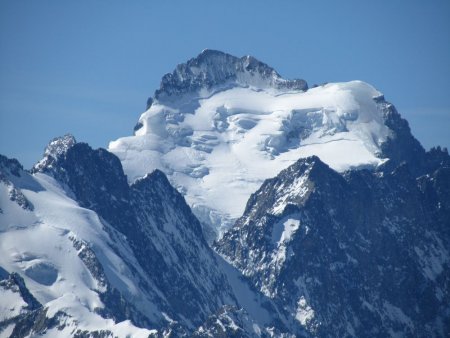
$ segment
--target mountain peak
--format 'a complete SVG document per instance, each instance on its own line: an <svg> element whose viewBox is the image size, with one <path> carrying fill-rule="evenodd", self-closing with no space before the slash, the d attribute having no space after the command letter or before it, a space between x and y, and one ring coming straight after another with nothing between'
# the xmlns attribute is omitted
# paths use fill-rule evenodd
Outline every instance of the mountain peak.
<svg viewBox="0 0 450 338"><path fill-rule="evenodd" d="M249 55L240 58L217 50L205 49L197 56L184 63L178 65L174 71L163 76L160 87L155 93L155 97L159 102L170 101L182 98L187 94L195 94L199 95L203 89L207 97L218 90L231 87L254 87L260 89L272 88L277 89L307 90L307 83L303 80L287 80L282 78L273 68Z"/></svg>
<svg viewBox="0 0 450 338"><path fill-rule="evenodd" d="M75 138L72 134L68 133L63 136L57 137L51 140L45 150L44 155L45 156L52 156L56 158L63 154L67 152L67 150L77 143Z"/></svg>
<svg viewBox="0 0 450 338"><path fill-rule="evenodd" d="M234 58L236 58L235 57L227 53L217 50L206 48L201 51L201 53L196 57L198 58L203 57L210 58L208 57L221 56L230 56Z"/></svg>
<svg viewBox="0 0 450 338"><path fill-rule="evenodd" d="M362 81L326 84L306 91L306 83L302 80L285 80L274 69L250 55L238 57L219 51L207 49L185 63L178 65L173 72L164 76L160 88L146 111L141 115L135 129L135 136L122 138L109 144L109 149L120 158L130 183L156 169L162 170L173 185L183 193L194 212L206 228L218 229L219 234L241 216L248 199L266 179L273 177L299 160L316 154L309 161L317 165L311 172L313 179L322 175L326 166L338 172L354 169L375 169L390 159L393 167L404 161L413 162L417 155L424 156L425 152L411 134L409 128L392 104L385 101L382 94L372 86ZM299 161L298 170L303 165Z"/></svg>
<svg viewBox="0 0 450 338"><path fill-rule="evenodd" d="M42 171L41 170L46 167L49 167L57 160L63 155L66 154L68 150L74 146L77 142L75 138L72 134L68 133L63 136L56 137L50 141L45 150L43 158L37 163L36 163L32 169L32 172Z"/></svg>

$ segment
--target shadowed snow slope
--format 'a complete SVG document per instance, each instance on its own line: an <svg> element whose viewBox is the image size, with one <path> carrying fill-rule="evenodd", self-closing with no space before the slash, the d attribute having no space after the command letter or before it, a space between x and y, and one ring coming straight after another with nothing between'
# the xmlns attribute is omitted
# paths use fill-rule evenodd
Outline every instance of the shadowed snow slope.
<svg viewBox="0 0 450 338"><path fill-rule="evenodd" d="M118 336L148 337L151 333L157 335L178 329L171 337L177 337L192 332L216 313L231 313L231 309L245 321L256 327L255 332L248 332L248 337L260 336L269 327L286 328L283 323L289 316L280 314L266 296L252 290L241 278L241 274L213 252L203 237L200 224L181 195L172 187L162 171L155 171L129 186L118 158L104 149L94 150L84 143L76 143L72 135L68 135L51 141L41 161L32 170L33 174L24 171L18 162L0 155L0 336L22 337L39 335L45 332L54 337Z"/></svg>
<svg viewBox="0 0 450 338"><path fill-rule="evenodd" d="M109 150L119 157L131 182L158 168L167 174L171 183L183 193L194 212L204 224L212 225L213 232L221 233L220 227L227 228L243 212L246 201L265 179L272 177L302 157L316 155L338 172L351 168L375 167L387 160L382 151L382 144L395 134L385 123L386 105L381 94L371 86L361 81L329 84L309 89L303 80L285 80L271 68L251 57L237 58L221 52L205 50L196 58L178 66L174 72L163 77L161 87L149 101L149 109L140 116L134 136L121 138L110 143Z"/></svg>

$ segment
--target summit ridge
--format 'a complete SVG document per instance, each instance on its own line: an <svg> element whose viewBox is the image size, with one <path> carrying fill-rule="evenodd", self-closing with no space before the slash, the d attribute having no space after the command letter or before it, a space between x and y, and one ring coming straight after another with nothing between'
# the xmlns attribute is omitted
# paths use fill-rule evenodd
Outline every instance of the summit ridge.
<svg viewBox="0 0 450 338"><path fill-rule="evenodd" d="M288 80L284 79L272 68L266 64L249 55L239 58L217 50L205 49L196 57L189 60L185 63L179 64L172 73L165 74L162 79L160 87L155 93L155 99L161 102L171 101L175 99L180 99L183 95L196 93L203 96L211 94L217 87L221 88L225 88L233 86L239 86L261 88L268 88L302 90L304 91L308 89L306 81L302 80Z"/></svg>

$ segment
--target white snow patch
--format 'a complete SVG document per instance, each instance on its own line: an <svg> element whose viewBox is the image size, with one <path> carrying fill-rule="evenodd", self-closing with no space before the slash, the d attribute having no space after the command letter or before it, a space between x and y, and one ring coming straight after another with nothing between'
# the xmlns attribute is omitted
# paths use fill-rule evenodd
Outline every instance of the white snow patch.
<svg viewBox="0 0 450 338"><path fill-rule="evenodd" d="M297 309L295 317L297 321L299 321L302 326L305 326L313 319L315 314L313 309L309 306L306 300L303 296L301 296L297 304Z"/></svg>
<svg viewBox="0 0 450 338"><path fill-rule="evenodd" d="M272 261L276 267L280 267L286 260L287 247L293 236L298 230L300 226L300 220L293 218L288 218L282 220L274 225L272 231L272 242L274 245L274 250L272 253ZM309 230L305 228L305 232Z"/></svg>
<svg viewBox="0 0 450 338"><path fill-rule="evenodd" d="M288 219L283 223L284 227L281 237L279 241L279 245L281 245L281 243L285 244L285 243L290 241L292 237L292 235L296 232L300 225L300 221L295 219Z"/></svg>
<svg viewBox="0 0 450 338"><path fill-rule="evenodd" d="M300 220L292 218L287 218L275 224L273 228L272 235L272 242L276 244L277 247L283 245L287 243L291 240L294 233L299 229L300 225Z"/></svg>

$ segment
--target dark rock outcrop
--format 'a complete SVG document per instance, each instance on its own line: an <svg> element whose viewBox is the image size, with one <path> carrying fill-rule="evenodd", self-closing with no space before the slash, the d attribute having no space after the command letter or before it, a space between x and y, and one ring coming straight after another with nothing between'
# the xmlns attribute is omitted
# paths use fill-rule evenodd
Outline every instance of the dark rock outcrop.
<svg viewBox="0 0 450 338"><path fill-rule="evenodd" d="M164 102L167 100L178 100L186 94L198 93L202 89L210 91L214 89L222 89L233 86L244 86L269 87L281 89L304 90L305 92L308 88L306 81L298 79L294 80L287 80L282 78L273 68L251 56L246 56L239 58L220 51L205 49L202 53L186 62L178 65L174 71L163 76L160 87L155 93L155 98L160 102Z"/></svg>
<svg viewBox="0 0 450 338"><path fill-rule="evenodd" d="M381 337L397 335L428 337L433 336L445 336L450 330L450 309L448 301L450 294L450 238L449 233L450 167L442 166L419 177L415 176L416 168L404 163L389 171L354 170L339 175L316 157L310 157L299 161L265 183L249 200L244 214L235 225L216 245L216 249L251 279L256 287L275 300L280 302L293 313L301 324L314 336L362 336ZM421 168L433 167L433 163L423 162ZM449 157L439 153L444 163L448 163ZM427 152L423 158L435 156Z"/></svg>

